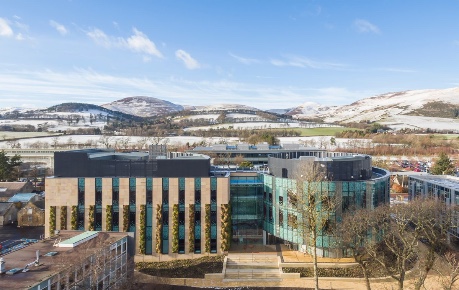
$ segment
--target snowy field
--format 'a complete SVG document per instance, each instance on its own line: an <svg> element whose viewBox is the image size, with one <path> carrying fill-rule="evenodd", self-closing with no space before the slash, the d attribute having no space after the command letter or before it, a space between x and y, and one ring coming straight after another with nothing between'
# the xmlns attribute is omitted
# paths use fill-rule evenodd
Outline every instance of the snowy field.
<svg viewBox="0 0 459 290"><path fill-rule="evenodd" d="M429 129L446 130L459 131L459 119L450 119L434 117L414 116L400 115L385 119L378 123L384 124L396 130L405 128L418 129Z"/></svg>
<svg viewBox="0 0 459 290"><path fill-rule="evenodd" d="M133 136L113 136L91 135L62 135L56 136L29 138L25 138L18 141L21 147L26 149L35 147L38 144L44 148L51 148L51 144L58 144L63 148L76 149L78 144L98 148L105 148L106 140L110 144L109 147L114 147L122 145L132 149L147 149L146 144L153 144L152 138L145 140L145 137ZM357 146L364 146L372 141L368 139L359 139L335 138L336 146L332 146L330 142L332 136L317 136L313 137L279 137L280 144L302 144L307 147L311 147L327 149L351 148ZM172 137L167 137L161 140L161 144L168 144L172 146L182 146L187 144L201 144L207 146L218 144L226 143L234 145L240 143L244 143L239 138L235 137L226 138L218 137L207 138L190 136L174 136ZM6 141L0 141L0 149L10 149L10 144ZM69 148L64 144L73 144L73 148ZM143 144L143 148L139 148L139 144Z"/></svg>
<svg viewBox="0 0 459 290"><path fill-rule="evenodd" d="M300 124L296 122L285 123L269 122L247 122L243 123L233 123L221 124L209 126L196 127L186 128L185 131L189 130L193 131L198 130L205 130L221 128L230 128L230 127L234 129L261 129L280 128L284 129L293 128L299 128Z"/></svg>
<svg viewBox="0 0 459 290"><path fill-rule="evenodd" d="M226 118L230 118L243 120L260 121L266 121L266 119L254 114L253 114L231 113L226 115ZM221 115L219 114L201 114L197 115L191 115L183 117L179 117L173 121L177 122L181 120L186 120L186 119L190 120L194 120L201 119L214 121Z"/></svg>

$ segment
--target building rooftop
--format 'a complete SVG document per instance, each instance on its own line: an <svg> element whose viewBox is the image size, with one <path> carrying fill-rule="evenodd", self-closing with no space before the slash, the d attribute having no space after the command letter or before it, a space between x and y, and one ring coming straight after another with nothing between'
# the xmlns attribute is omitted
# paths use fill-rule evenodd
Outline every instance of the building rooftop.
<svg viewBox="0 0 459 290"><path fill-rule="evenodd" d="M4 215L13 204L14 203L8 202L0 202L0 216Z"/></svg>
<svg viewBox="0 0 459 290"><path fill-rule="evenodd" d="M289 144L277 145L261 144L253 145L246 143L240 143L235 145L223 144L218 144L210 146L200 146L196 147L192 150L187 152L197 151L201 152L216 151L226 151L230 152L234 151L241 152L251 152L255 151L260 152L267 152L288 151L297 150L320 151L324 151L326 150L316 148L306 147L302 145L298 144Z"/></svg>
<svg viewBox="0 0 459 290"><path fill-rule="evenodd" d="M62 247L54 247L55 239L50 239L39 241L21 249L3 256L5 263L6 271L17 268L22 270L13 275L0 274L0 289L28 289L46 279L62 271L73 264L80 263L96 251L102 247L115 242L127 236L127 233L103 232L99 232L97 238L85 242L74 248ZM61 231L57 238L63 241L75 237L82 233L81 231ZM21 272L26 265L35 261L36 257L36 251L39 251L39 266L30 266L28 272ZM52 256L47 256L46 254L52 252L57 252Z"/></svg>
<svg viewBox="0 0 459 290"><path fill-rule="evenodd" d="M34 193L17 193L8 200L8 202L19 202L26 203L28 202L38 194Z"/></svg>
<svg viewBox="0 0 459 290"><path fill-rule="evenodd" d="M431 183L451 189L459 192L459 177L450 176L446 175L420 175L416 176L412 175L409 177L414 178L420 180L427 181Z"/></svg>
<svg viewBox="0 0 459 290"><path fill-rule="evenodd" d="M28 182L0 182L0 198L6 198L5 201L16 193L23 191L25 191L24 188L26 188L28 184L31 189L33 187L32 183Z"/></svg>

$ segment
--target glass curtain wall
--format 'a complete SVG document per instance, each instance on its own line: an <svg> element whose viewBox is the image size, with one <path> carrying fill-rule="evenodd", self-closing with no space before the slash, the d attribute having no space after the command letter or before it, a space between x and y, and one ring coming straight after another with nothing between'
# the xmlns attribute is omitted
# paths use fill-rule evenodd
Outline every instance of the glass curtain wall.
<svg viewBox="0 0 459 290"><path fill-rule="evenodd" d="M232 208L233 241L234 242L240 244L261 244L263 241L263 175L258 175L256 176L232 176L230 180L230 200Z"/></svg>

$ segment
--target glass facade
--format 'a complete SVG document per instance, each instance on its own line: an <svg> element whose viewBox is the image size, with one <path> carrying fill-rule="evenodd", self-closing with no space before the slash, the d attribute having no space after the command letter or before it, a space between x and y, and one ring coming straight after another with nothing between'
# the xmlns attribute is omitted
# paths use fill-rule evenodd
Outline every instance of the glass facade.
<svg viewBox="0 0 459 290"><path fill-rule="evenodd" d="M136 178L129 178L129 228L128 232L135 232L136 226Z"/></svg>
<svg viewBox="0 0 459 290"><path fill-rule="evenodd" d="M312 241L306 216L307 212L303 209L311 202L305 199L309 196L307 192L313 190L318 193L315 197L316 211L324 222L317 232L316 246L319 256L328 257L340 257L346 254L337 247L336 238L333 234L333 230L341 221L343 213L352 208L368 207L368 203L371 199L373 208L383 203L389 203L389 178L388 173L385 177L366 181L339 181L305 182L303 186L298 186L296 180L268 175L264 175L263 184L262 206L263 212L263 228L270 236L274 236L274 243L280 239L285 243L289 243L292 248L301 251L310 251ZM238 219L237 215L233 213L233 219ZM298 190L303 190L303 194L299 194ZM233 194L230 199L233 201Z"/></svg>
<svg viewBox="0 0 459 290"><path fill-rule="evenodd" d="M263 238L263 175L259 174L255 176L230 176L230 201L232 209L233 242L240 243L261 243Z"/></svg>
<svg viewBox="0 0 459 290"><path fill-rule="evenodd" d="M84 220L85 210L85 178L78 178L78 202L77 223L77 229L80 230L84 230L85 228Z"/></svg>
<svg viewBox="0 0 459 290"><path fill-rule="evenodd" d="M100 178L96 178L95 181L95 210L94 225L94 229L97 231L102 231L102 179Z"/></svg>
<svg viewBox="0 0 459 290"><path fill-rule="evenodd" d="M195 248L194 246L195 253L201 253L201 178L195 178L194 182L195 188L194 192L195 210L195 223L194 227L195 233Z"/></svg>
<svg viewBox="0 0 459 290"><path fill-rule="evenodd" d="M211 208L210 217L211 227L210 225L211 232L210 249L211 253L216 253L217 251L217 180L216 178L212 178L210 179L211 183L211 192L210 196L211 200Z"/></svg>
<svg viewBox="0 0 459 290"><path fill-rule="evenodd" d="M169 244L169 178L162 178L162 254L168 254Z"/></svg>
<svg viewBox="0 0 459 290"><path fill-rule="evenodd" d="M178 223L179 221L178 246L178 253L180 254L184 254L185 252L185 178L179 178L179 190L178 194L179 194L178 198L179 206L179 218Z"/></svg>
<svg viewBox="0 0 459 290"><path fill-rule="evenodd" d="M145 231L145 237L146 241L145 244L145 254L150 255L153 253L153 247L152 243L153 237L153 182L152 178L146 178L146 211L145 218L146 216L145 226L146 224Z"/></svg>
<svg viewBox="0 0 459 290"><path fill-rule="evenodd" d="M119 231L119 178L112 178L112 229L108 229L106 230Z"/></svg>

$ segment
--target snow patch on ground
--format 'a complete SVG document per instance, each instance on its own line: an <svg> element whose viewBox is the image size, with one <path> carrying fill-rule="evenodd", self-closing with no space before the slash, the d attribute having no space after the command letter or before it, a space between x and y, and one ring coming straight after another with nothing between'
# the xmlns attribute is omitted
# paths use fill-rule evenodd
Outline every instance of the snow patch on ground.
<svg viewBox="0 0 459 290"><path fill-rule="evenodd" d="M432 117L416 116L398 115L390 118L385 119L379 122L380 123L388 126L396 130L405 128L418 129L431 129L444 130L459 131L459 119L452 119Z"/></svg>
<svg viewBox="0 0 459 290"><path fill-rule="evenodd" d="M190 131L201 130L205 130L221 128L228 128L232 127L234 129L258 129L281 128L296 128L300 127L300 124L296 122L285 123L265 122L246 122L244 123L233 123L221 124L209 126L196 127L186 128L185 131L190 130Z"/></svg>

